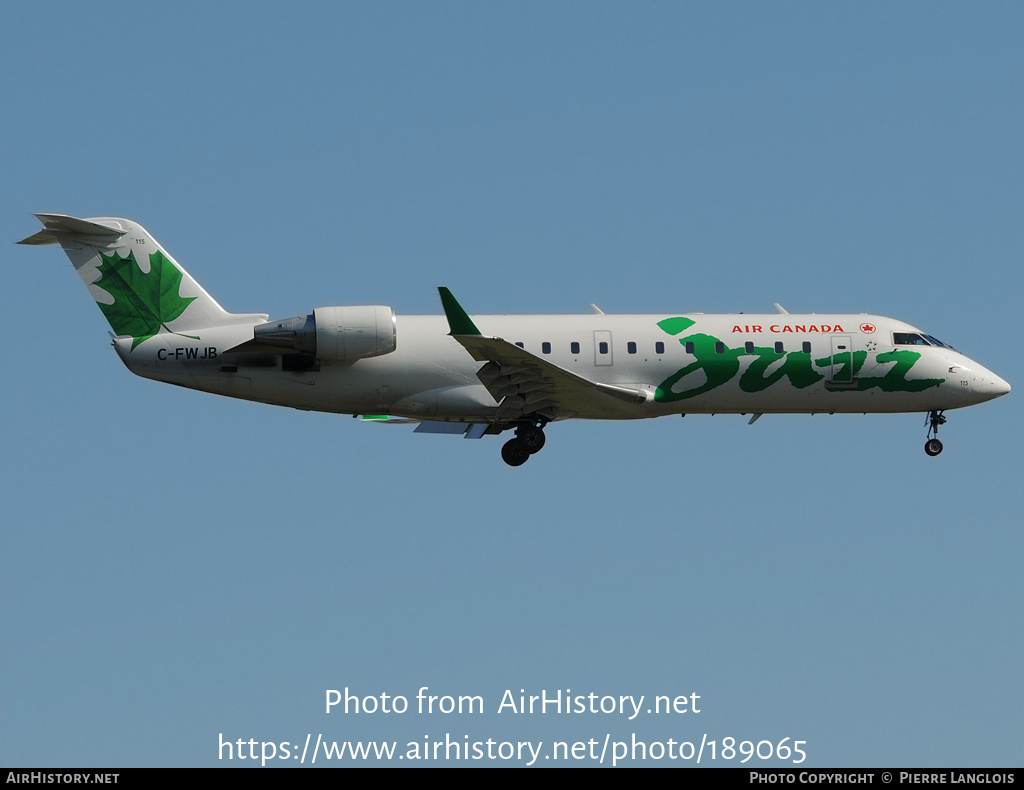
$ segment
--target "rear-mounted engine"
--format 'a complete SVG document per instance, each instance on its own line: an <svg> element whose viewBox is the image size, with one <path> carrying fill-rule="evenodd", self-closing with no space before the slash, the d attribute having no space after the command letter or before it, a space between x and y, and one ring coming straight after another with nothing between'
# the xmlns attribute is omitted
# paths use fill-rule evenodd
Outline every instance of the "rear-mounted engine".
<svg viewBox="0 0 1024 790"><path fill-rule="evenodd" d="M352 360L389 354L396 349L396 321L394 311L386 306L318 307L308 316L268 322L254 328L255 340L260 343L311 355L322 360Z"/></svg>

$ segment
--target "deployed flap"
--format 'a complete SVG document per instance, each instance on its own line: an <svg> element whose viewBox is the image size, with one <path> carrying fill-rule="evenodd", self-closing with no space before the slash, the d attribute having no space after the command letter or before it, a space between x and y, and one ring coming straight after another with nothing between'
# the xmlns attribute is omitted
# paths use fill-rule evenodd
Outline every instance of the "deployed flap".
<svg viewBox="0 0 1024 790"><path fill-rule="evenodd" d="M476 375L499 404L497 415L499 421L513 420L534 413L553 419L566 417L584 412L620 412L622 406L644 404L650 396L644 391L594 382L572 373L497 337L455 335L455 339L467 349L473 358L486 363Z"/></svg>
<svg viewBox="0 0 1024 790"><path fill-rule="evenodd" d="M509 421L535 414L551 419L558 419L580 414L589 416L618 415L648 401L650 397L646 391L594 382L551 363L501 338L481 335L472 321L447 288L440 288L441 295L452 337L467 349L474 359L487 363L477 372L477 376L491 395L499 404L496 420L500 422Z"/></svg>
<svg viewBox="0 0 1024 790"><path fill-rule="evenodd" d="M365 421L386 424L418 424L413 433L447 434L452 435L462 435L466 438L480 439L487 431L489 424L485 423L452 422L446 421L422 420L384 415L354 415Z"/></svg>
<svg viewBox="0 0 1024 790"><path fill-rule="evenodd" d="M462 435L466 438L478 439L484 435L489 426L485 423L448 422L437 421L423 421L414 429L414 433L423 433L457 435Z"/></svg>

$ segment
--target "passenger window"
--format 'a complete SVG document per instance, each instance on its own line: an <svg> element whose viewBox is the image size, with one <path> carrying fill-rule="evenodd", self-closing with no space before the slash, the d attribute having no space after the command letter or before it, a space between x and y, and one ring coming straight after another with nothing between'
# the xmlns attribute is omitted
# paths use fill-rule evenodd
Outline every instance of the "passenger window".
<svg viewBox="0 0 1024 790"><path fill-rule="evenodd" d="M607 342L603 341L599 343L598 349L600 354L604 355L608 354L609 346Z"/></svg>
<svg viewBox="0 0 1024 790"><path fill-rule="evenodd" d="M754 353L754 343L751 341L747 341L745 344L745 353L750 354Z"/></svg>
<svg viewBox="0 0 1024 790"><path fill-rule="evenodd" d="M687 341L684 346L684 349L687 354L693 354L695 349L695 345L693 341Z"/></svg>
<svg viewBox="0 0 1024 790"><path fill-rule="evenodd" d="M542 353L547 354L551 353L551 342L542 342Z"/></svg>
<svg viewBox="0 0 1024 790"><path fill-rule="evenodd" d="M573 341L570 345L570 350L572 354L580 354L580 342Z"/></svg>
<svg viewBox="0 0 1024 790"><path fill-rule="evenodd" d="M776 353L784 353L784 345L782 341L776 341L774 347Z"/></svg>
<svg viewBox="0 0 1024 790"><path fill-rule="evenodd" d="M631 341L627 343L627 352L630 354L637 354L637 345L635 341Z"/></svg>
<svg viewBox="0 0 1024 790"><path fill-rule="evenodd" d="M725 347L724 342L719 341L715 343L715 353L720 354L724 353Z"/></svg>
<svg viewBox="0 0 1024 790"><path fill-rule="evenodd" d="M802 349L804 353L811 354L811 343L808 341L804 341L802 345Z"/></svg>
<svg viewBox="0 0 1024 790"><path fill-rule="evenodd" d="M660 341L655 343L655 350L657 354L663 354L665 349L664 342Z"/></svg>

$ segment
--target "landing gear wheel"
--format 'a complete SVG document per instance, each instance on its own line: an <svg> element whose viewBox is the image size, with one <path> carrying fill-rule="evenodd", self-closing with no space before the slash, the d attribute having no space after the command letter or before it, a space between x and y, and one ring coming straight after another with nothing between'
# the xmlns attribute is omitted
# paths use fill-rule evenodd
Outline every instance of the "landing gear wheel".
<svg viewBox="0 0 1024 790"><path fill-rule="evenodd" d="M523 444L530 455L539 452L543 447L546 441L546 436L541 428L534 426L523 426L518 429L516 433L517 440Z"/></svg>
<svg viewBox="0 0 1024 790"><path fill-rule="evenodd" d="M941 453L943 446L937 437L940 426L946 423L946 419L943 415L942 410L931 410L926 417L926 424L929 429L927 434L928 438L924 448L927 455L933 457Z"/></svg>
<svg viewBox="0 0 1024 790"><path fill-rule="evenodd" d="M517 438L513 438L504 444L501 451L502 458L509 466L519 466L526 462L531 454L529 450L523 442Z"/></svg>

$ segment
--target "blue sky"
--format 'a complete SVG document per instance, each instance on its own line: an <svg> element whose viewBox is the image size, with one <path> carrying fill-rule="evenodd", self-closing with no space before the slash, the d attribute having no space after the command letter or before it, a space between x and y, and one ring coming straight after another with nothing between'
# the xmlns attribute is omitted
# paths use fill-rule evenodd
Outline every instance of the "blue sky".
<svg viewBox="0 0 1024 790"><path fill-rule="evenodd" d="M471 313L653 312L767 312L778 301L793 312L868 312L901 318L951 343L1018 387L1022 363L1013 346L1021 294L1024 10L1014 3L699 3L89 4L7 5L0 31L0 235L7 239L0 512L5 548L0 577L0 763L40 766L218 766L218 741L415 740L603 740L806 740L807 766L1019 766L1023 638L1017 394L948 416L942 457L925 457L923 415L731 417L552 425L544 452L517 470L501 463L498 439L468 441L203 395L131 377L108 345L107 326L59 249L13 246L38 228L33 212L129 217L143 224L228 310L291 317L323 304L389 304L400 314L440 313L436 286L449 285ZM699 715L497 714L504 690L609 695L701 695ZM326 715L326 689L414 697L422 685L437 694L482 696L482 715Z"/></svg>

